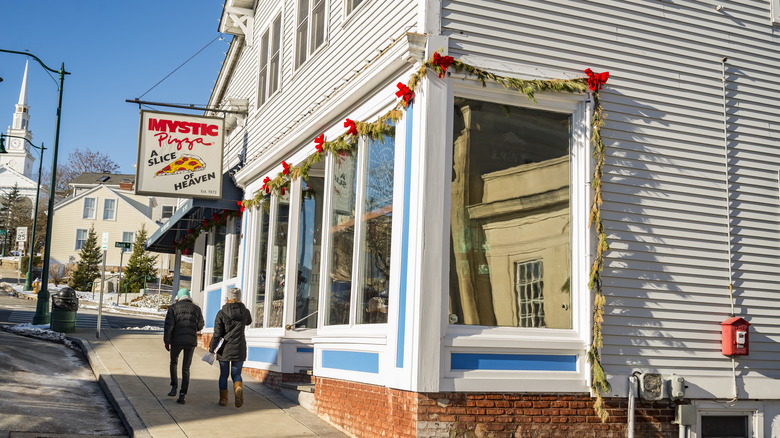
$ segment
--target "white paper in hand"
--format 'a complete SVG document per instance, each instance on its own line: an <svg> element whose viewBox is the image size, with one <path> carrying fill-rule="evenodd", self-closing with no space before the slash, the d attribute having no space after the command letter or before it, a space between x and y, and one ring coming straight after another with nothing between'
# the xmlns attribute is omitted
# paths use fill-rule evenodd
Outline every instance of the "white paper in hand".
<svg viewBox="0 0 780 438"><path fill-rule="evenodd" d="M207 364L213 365L213 364L215 360L215 355L216 354L207 352L204 355L202 358L203 361L209 363Z"/></svg>

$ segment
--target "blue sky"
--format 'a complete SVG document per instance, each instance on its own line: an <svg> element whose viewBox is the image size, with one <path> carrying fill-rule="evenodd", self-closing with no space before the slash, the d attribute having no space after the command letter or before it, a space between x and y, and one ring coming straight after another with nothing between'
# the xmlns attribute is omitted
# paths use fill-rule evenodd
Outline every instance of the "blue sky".
<svg viewBox="0 0 780 438"><path fill-rule="evenodd" d="M0 49L31 52L56 71L63 62L68 73L64 85L58 163L64 163L69 153L79 147L107 153L119 165L121 173L135 173L139 116L138 105L124 102L127 99L140 98L147 101L206 105L232 36L216 41L143 97L148 90L219 35L218 28L222 5L221 0L134 0L130 1L100 0L0 0ZM56 73L49 76L38 63L30 59L28 83L28 103L30 107L30 127L35 145L43 144L48 148L43 166L51 168L51 148L54 143L57 97ZM26 56L0 52L0 127L3 133L12 122L12 115L19 96ZM148 109L177 112L174 108L157 107Z"/></svg>

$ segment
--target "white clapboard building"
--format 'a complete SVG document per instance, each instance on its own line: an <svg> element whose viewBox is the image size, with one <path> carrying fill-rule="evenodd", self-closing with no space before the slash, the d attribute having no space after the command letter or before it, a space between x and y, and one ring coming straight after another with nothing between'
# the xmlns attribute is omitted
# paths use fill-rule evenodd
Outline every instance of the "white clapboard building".
<svg viewBox="0 0 780 438"><path fill-rule="evenodd" d="M354 436L613 436L780 437L780 151L780 5L778 0L704 2L696 0L599 2L518 0L226 0L219 31L234 35L211 97L209 116L225 116L224 188L237 190L246 210L240 213L233 193L220 200L190 200L147 243L151 250L194 253L193 291L207 318L204 343L230 288L239 287L254 320L248 328L246 372L279 390L304 389L297 397L307 407ZM415 92L406 107L400 84ZM354 121L358 136L346 134Z"/></svg>

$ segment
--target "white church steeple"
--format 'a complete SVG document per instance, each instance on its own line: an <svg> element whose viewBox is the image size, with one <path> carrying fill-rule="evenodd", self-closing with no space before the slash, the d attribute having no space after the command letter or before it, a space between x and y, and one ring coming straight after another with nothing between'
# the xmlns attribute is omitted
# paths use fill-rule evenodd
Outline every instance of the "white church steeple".
<svg viewBox="0 0 780 438"><path fill-rule="evenodd" d="M29 122L30 116L27 98L28 94L28 72L29 60L26 64L18 102L15 107L12 125L8 128L7 133L9 137L6 141L6 149L8 153L0 155L0 164L17 172L22 174L28 178L32 176L32 170L34 159L30 151L30 147L28 142L32 140L32 133L29 129Z"/></svg>

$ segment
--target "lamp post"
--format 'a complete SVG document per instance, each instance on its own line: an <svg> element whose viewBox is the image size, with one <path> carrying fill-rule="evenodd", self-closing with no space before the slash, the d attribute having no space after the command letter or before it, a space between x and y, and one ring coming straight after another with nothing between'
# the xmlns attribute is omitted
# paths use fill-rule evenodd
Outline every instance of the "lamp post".
<svg viewBox="0 0 780 438"><path fill-rule="evenodd" d="M23 55L34 59L45 69L59 75L58 94L53 152L52 161L50 190L48 204L48 208L45 243L44 250L41 283L41 288L37 297L37 302L36 311L33 317L33 324L36 325L49 323L50 319L49 307L48 274L50 258L52 220L53 222L56 178L56 171L61 115L61 109L64 81L65 75L70 73L64 70L64 61L59 70L55 70L47 66L36 56L30 53L10 50L0 49L0 52Z"/></svg>
<svg viewBox="0 0 780 438"><path fill-rule="evenodd" d="M38 147L24 137L4 134L0 132L0 154L7 153L4 146L5 141L5 137L11 137L24 139L32 147L40 150L40 157L38 177L35 200L33 214L33 220L30 244L30 248L28 262L28 267L25 284L23 288L24 291L28 291L32 290L32 268L34 257L34 248L35 244L38 210L41 181L43 154L46 148L42 144Z"/></svg>

